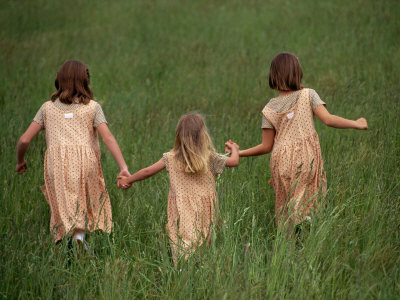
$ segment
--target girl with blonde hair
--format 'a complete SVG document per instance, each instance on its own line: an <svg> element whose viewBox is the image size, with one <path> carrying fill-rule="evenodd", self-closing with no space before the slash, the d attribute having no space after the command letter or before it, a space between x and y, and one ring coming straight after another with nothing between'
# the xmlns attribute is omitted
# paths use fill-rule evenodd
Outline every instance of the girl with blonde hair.
<svg viewBox="0 0 400 300"><path fill-rule="evenodd" d="M225 166L234 167L238 165L239 159L238 144L228 141L225 146L232 152L230 157L216 153L202 116L198 114L186 114L178 122L174 147L170 152L164 153L162 158L156 163L137 172L129 177L119 176L119 184L124 188L129 188L132 183L145 179L156 174L165 168L169 174L170 186L168 200L168 222L166 228L169 237L174 264L176 265L180 257L187 257L194 248L201 245L205 239L209 243L212 226L218 207L218 201L216 192L215 177L222 172Z"/></svg>

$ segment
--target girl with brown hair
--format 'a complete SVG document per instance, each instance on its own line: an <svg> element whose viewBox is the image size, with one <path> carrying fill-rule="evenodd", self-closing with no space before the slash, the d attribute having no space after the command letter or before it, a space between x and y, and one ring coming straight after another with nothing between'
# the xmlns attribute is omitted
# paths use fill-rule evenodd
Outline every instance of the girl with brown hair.
<svg viewBox="0 0 400 300"><path fill-rule="evenodd" d="M119 181L123 188L127 188L133 183L147 178L156 174L165 168L169 174L170 186L168 200L168 222L166 228L170 241L172 255L175 266L181 256L187 258L190 253L205 240L210 242L210 234L218 209L218 201L216 193L215 179L217 175L222 173L225 166L230 167L236 167L239 161L238 146L232 142L227 142L226 147L232 152L230 157L216 153L212 142L203 119L199 114L187 114L180 118L177 127L174 147L169 153L164 153L162 158L154 164L137 172L129 177L119 176Z"/></svg>
<svg viewBox="0 0 400 300"><path fill-rule="evenodd" d="M319 139L314 127L314 114L326 125L336 128L368 129L366 118L361 118L354 121L330 114L325 107L325 104L314 90L302 86L301 81L303 75L299 60L292 53L279 53L273 60L270 67L269 82L270 88L278 91L279 95L269 101L262 111L262 143L256 146L239 152L240 157L262 155L272 151L270 162L271 178L270 182L275 192L275 210L277 222L289 220L290 225L295 225L306 219L310 219L311 210L317 208L317 195L320 189L323 195L326 190L326 179L323 168Z"/></svg>
<svg viewBox="0 0 400 300"><path fill-rule="evenodd" d="M50 229L56 242L60 241L65 235L72 235L73 239L87 248L85 241L85 231L101 230L110 233L112 224L111 205L105 185L100 163L100 150L97 133L99 132L105 144L120 168L120 175L130 175L127 167L117 142L110 131L100 105L93 100L93 95L89 85L90 78L88 68L82 62L72 60L64 63L57 74L55 81L56 92L52 94L51 100L44 103L36 115L26 132L20 137L17 148L17 160L16 171L21 174L27 170L27 164L24 158L26 152L31 141L42 129L46 129L46 140L47 148L44 161L44 184L42 190L51 210Z"/></svg>

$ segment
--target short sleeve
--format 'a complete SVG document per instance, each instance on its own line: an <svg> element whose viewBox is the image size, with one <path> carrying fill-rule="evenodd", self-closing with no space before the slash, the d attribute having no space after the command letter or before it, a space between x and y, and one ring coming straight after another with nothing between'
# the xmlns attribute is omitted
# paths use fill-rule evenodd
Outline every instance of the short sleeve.
<svg viewBox="0 0 400 300"><path fill-rule="evenodd" d="M210 169L211 171L214 175L215 176L222 173L227 161L228 157L226 155L218 154L214 154L210 159Z"/></svg>
<svg viewBox="0 0 400 300"><path fill-rule="evenodd" d="M163 157L165 165L165 167L167 171L168 172L169 172L169 168L168 157L168 153L163 153Z"/></svg>
<svg viewBox="0 0 400 300"><path fill-rule="evenodd" d="M35 122L39 124L42 128L42 130L45 126L44 127L45 115L45 102L40 108L36 114L33 120Z"/></svg>
<svg viewBox="0 0 400 300"><path fill-rule="evenodd" d="M100 104L98 102L95 107L94 112L93 127L97 128L100 124L105 123L107 123L105 116Z"/></svg>
<svg viewBox="0 0 400 300"><path fill-rule="evenodd" d="M266 129L271 128L271 129L275 128L273 126L264 115L262 115L262 119L261 126L262 129Z"/></svg>
<svg viewBox="0 0 400 300"><path fill-rule="evenodd" d="M322 105L326 105L326 103L320 99L319 95L317 94L315 90L311 89L309 90L310 102L313 110L315 110L318 106Z"/></svg>

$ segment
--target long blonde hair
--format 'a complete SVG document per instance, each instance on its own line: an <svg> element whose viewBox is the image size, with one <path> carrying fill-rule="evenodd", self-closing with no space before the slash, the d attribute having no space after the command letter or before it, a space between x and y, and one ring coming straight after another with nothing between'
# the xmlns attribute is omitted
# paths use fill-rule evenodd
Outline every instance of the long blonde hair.
<svg viewBox="0 0 400 300"><path fill-rule="evenodd" d="M196 113L183 115L177 125L175 142L173 151L176 158L185 164L185 172L192 173L206 173L209 168L209 162L210 156L215 155L215 149L213 144L202 116Z"/></svg>

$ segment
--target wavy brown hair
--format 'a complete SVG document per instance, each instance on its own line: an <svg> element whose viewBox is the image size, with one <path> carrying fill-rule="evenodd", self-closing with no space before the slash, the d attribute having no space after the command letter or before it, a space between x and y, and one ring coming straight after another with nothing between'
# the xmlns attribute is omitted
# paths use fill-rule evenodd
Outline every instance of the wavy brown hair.
<svg viewBox="0 0 400 300"><path fill-rule="evenodd" d="M64 63L60 69L56 76L55 83L55 87L58 90L51 95L51 100L54 101L58 98L62 103L71 104L75 102L86 104L88 104L93 97L92 91L89 86L90 80L89 70L85 64L80 61L71 60Z"/></svg>
<svg viewBox="0 0 400 300"><path fill-rule="evenodd" d="M192 173L206 173L209 169L209 160L212 155L215 155L215 150L213 144L202 116L195 113L183 115L177 125L175 142L173 151L176 158L185 164L185 172Z"/></svg>
<svg viewBox="0 0 400 300"><path fill-rule="evenodd" d="M275 56L271 63L269 77L269 84L270 88L280 91L294 91L302 89L303 87L301 83L303 75L302 69L299 61L297 57L290 53L286 52L282 52Z"/></svg>

